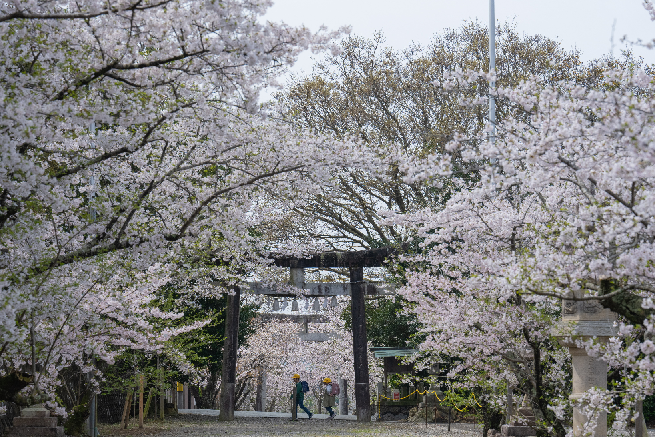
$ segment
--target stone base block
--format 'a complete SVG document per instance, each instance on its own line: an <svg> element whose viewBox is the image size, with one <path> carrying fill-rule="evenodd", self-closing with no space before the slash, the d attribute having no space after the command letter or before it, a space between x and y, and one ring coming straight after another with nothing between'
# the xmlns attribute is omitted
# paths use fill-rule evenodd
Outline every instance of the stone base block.
<svg viewBox="0 0 655 437"><path fill-rule="evenodd" d="M58 421L57 417L15 417L13 420L13 427L47 427L52 428L57 426Z"/></svg>
<svg viewBox="0 0 655 437"><path fill-rule="evenodd" d="M63 427L13 427L6 436L11 437L32 437L30 436L39 437L45 436L50 437L64 437L64 432Z"/></svg>
<svg viewBox="0 0 655 437"><path fill-rule="evenodd" d="M523 420L510 422L509 425L514 426L521 426L534 427L536 424L536 420L534 416L532 417L523 418L521 419Z"/></svg>
<svg viewBox="0 0 655 437"><path fill-rule="evenodd" d="M50 415L50 411L44 408L25 408L21 410L21 417L29 417L27 418L36 417L49 417Z"/></svg>
<svg viewBox="0 0 655 437"><path fill-rule="evenodd" d="M529 426L501 425L501 432L503 436L515 436L519 437L526 436L536 436L537 434L535 429Z"/></svg>

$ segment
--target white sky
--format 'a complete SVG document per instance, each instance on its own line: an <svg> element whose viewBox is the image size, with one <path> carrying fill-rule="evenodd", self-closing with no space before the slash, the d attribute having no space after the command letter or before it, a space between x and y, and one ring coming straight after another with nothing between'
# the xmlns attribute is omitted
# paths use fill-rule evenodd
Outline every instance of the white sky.
<svg viewBox="0 0 655 437"><path fill-rule="evenodd" d="M404 49L414 42L427 46L434 34L448 28L457 28L467 19L476 19L486 25L488 21L489 0L484 0L276 0L265 18L272 21L283 21L292 25L305 25L315 31L322 23L332 30L344 25L351 25L353 34L370 38L379 29L385 34L388 45L398 50ZM626 34L630 40L642 39L647 41L655 38L655 24L642 6L642 0L496 0L496 22L514 21L519 32L529 34L541 34L558 41L566 48L577 48L582 51L583 59L588 60L610 53L612 46L612 27L615 22L613 55L619 55L622 48L627 46L619 41ZM311 71L313 55L305 53L291 71ZM651 51L644 48L635 48L635 52L649 63L655 63L655 50Z"/></svg>

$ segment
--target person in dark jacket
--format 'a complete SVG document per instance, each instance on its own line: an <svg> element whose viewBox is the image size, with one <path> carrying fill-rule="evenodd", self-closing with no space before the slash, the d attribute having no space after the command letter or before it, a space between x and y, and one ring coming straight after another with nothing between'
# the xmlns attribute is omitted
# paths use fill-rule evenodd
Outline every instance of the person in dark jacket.
<svg viewBox="0 0 655 437"><path fill-rule="evenodd" d="M299 374L293 374L293 380L295 384L296 396L296 403L295 407L296 411L296 417L297 415L297 408L299 405L303 411L307 414L309 419L311 419L313 415L304 405L304 393L302 389L302 383L300 382L300 378ZM290 398L293 399L293 393Z"/></svg>

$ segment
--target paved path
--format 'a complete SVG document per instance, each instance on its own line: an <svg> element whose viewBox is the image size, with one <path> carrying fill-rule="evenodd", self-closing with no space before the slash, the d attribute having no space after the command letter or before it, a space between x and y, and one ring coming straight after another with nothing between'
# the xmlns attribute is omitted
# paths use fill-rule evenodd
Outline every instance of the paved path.
<svg viewBox="0 0 655 437"><path fill-rule="evenodd" d="M160 437L256 437L260 436L281 437L358 437L366 436L385 437L481 437L481 429L473 424L453 423L450 432L447 431L447 424L429 424L426 428L424 423L392 422L380 422L362 423L352 420L307 420L306 417L296 422L289 421L289 415L277 416L285 413L270 413L273 417L259 417L252 412L239 412L233 422L218 422L217 411L205 410L203 414L196 414L199 410L188 410L177 416L168 416L164 422L151 419L146 421L144 429L138 429L137 421L131 420L128 429L119 429L118 424L110 425L100 424L100 436L105 437L149 436ZM649 437L655 437L654 429L648 429Z"/></svg>
<svg viewBox="0 0 655 437"><path fill-rule="evenodd" d="M185 413L178 416L167 418L164 423L152 419L145 423L144 429L138 429L136 421L131 421L128 430L118 429L119 425L103 425L100 430L100 435L104 437L146 436L165 437L270 437L360 437L364 436L387 437L482 437L480 430L459 429L455 426L448 432L445 424L429 424L426 429L425 424L401 422L378 422L362 423L352 420L312 420L302 419L296 422L290 421L288 417L237 417L232 422L219 422L215 412L204 415Z"/></svg>
<svg viewBox="0 0 655 437"><path fill-rule="evenodd" d="M235 418L270 418L291 419L291 413L273 412L243 411L235 411ZM189 414L205 416L218 416L220 411L219 410L205 409L179 409L178 414ZM347 420L356 421L357 417L354 415L337 415L334 420ZM324 419L328 419L329 415L327 414L315 414L311 417L315 420ZM298 416L299 419L308 419L308 416L303 412L299 411Z"/></svg>

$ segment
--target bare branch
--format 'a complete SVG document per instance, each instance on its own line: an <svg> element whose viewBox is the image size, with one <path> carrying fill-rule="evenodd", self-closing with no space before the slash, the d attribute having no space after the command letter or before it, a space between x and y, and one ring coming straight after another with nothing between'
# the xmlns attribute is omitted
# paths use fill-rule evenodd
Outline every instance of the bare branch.
<svg viewBox="0 0 655 437"><path fill-rule="evenodd" d="M610 293L598 296L585 296L581 297L565 296L561 294L537 290L529 288L525 288L533 294L537 295L557 298L562 300L575 301L582 301L601 300L610 299L613 297L621 294L631 290L640 290L652 292L655 292L655 289L649 287L636 285L631 285L614 291Z"/></svg>
<svg viewBox="0 0 655 437"><path fill-rule="evenodd" d="M82 13L84 12L74 13L31 13L23 11L19 11L0 17L0 22L2 22L19 19L40 20L61 20L84 19L90 19L106 15L110 13L114 14L127 11L145 10L162 6L167 4L172 0L165 0L161 2L142 6L137 6L143 2L139 1L131 6L122 9L116 8L109 8L96 12Z"/></svg>

